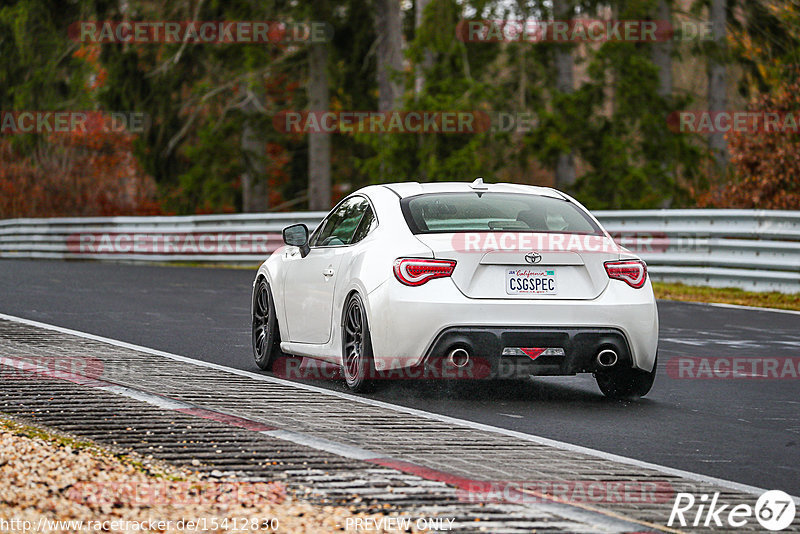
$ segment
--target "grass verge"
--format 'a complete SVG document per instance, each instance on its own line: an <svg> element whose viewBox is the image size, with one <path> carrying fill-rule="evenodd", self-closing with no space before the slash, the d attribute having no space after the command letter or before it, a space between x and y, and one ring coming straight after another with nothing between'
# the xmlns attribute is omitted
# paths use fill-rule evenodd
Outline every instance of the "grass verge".
<svg viewBox="0 0 800 534"><path fill-rule="evenodd" d="M763 293L746 291L738 288L716 288L701 286L692 286L676 283L652 282L656 298L666 300L672 300L694 302L733 304L737 305L791 310L800 310L800 294L788 294L776 292Z"/></svg>

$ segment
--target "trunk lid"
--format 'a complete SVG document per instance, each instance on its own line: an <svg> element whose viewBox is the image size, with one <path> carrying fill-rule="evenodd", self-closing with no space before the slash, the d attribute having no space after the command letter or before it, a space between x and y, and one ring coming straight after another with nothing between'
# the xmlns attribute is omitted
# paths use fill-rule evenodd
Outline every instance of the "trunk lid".
<svg viewBox="0 0 800 534"><path fill-rule="evenodd" d="M419 240L431 249L436 258L457 260L457 264L452 276L453 282L466 297L478 299L508 299L589 300L598 297L610 282L603 262L620 259L620 250L609 237L595 235L530 233L516 234L485 232L480 234L466 233L433 233L415 235Z"/></svg>

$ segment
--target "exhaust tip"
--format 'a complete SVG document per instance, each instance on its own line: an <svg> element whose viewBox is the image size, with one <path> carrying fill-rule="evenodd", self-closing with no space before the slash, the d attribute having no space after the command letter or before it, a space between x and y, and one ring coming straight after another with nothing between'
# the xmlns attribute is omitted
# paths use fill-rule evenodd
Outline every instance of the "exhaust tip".
<svg viewBox="0 0 800 534"><path fill-rule="evenodd" d="M448 356L448 362L452 365L458 368L461 368L465 366L469 363L470 357L469 352L465 349L459 347L451 350Z"/></svg>
<svg viewBox="0 0 800 534"><path fill-rule="evenodd" d="M599 352L596 358L598 365L606 368L614 366L618 362L618 357L617 352L611 349L604 349Z"/></svg>

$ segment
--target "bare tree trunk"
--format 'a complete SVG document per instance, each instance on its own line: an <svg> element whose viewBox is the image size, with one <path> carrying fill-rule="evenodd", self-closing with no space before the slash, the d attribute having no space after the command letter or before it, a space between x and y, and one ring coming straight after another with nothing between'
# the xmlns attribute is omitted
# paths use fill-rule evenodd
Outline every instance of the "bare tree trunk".
<svg viewBox="0 0 800 534"><path fill-rule="evenodd" d="M574 92L574 62L569 44L556 44L555 56L556 78L556 88L558 92L570 94ZM566 188L572 186L575 182L576 178L573 153L560 153L557 162L555 172L556 188ZM553 0L554 16L556 20L568 20L572 18L573 9L570 0Z"/></svg>
<svg viewBox="0 0 800 534"><path fill-rule="evenodd" d="M658 79L657 94L669 102L673 91L672 62L672 40L666 40L664 41L656 42L652 44L652 60L658 69ZM667 0L659 0L655 18L658 21L671 21L671 15L670 6ZM673 198L671 194L662 199L661 208L668 208L672 204ZM669 166L667 162L662 160L660 164L662 171L665 175L669 174ZM667 118L665 115L664 119L666 122Z"/></svg>
<svg viewBox="0 0 800 534"><path fill-rule="evenodd" d="M727 74L725 62L726 54L726 22L727 0L711 0L710 18L714 47L708 65L708 95L709 111L712 113L725 111L727 104ZM721 168L727 165L728 157L727 143L724 136L724 132L712 132L709 137L709 145L717 165Z"/></svg>
<svg viewBox="0 0 800 534"><path fill-rule="evenodd" d="M308 134L309 144L309 184L308 189L309 209L327 211L331 204L331 144L330 133L324 132L312 132ZM330 105L328 83L327 68L328 54L327 43L314 43L309 46L309 79L307 88L310 111L327 111Z"/></svg>
<svg viewBox="0 0 800 534"><path fill-rule="evenodd" d="M519 63L519 67L518 71L519 75L518 80L518 109L522 112L526 111L527 78L526 59L525 51L524 50L518 55ZM522 20L527 20L529 16L529 9L525 0L517 0L517 9Z"/></svg>
<svg viewBox="0 0 800 534"><path fill-rule="evenodd" d="M267 191L265 161L266 154L263 139L249 121L246 121L242 132L241 146L245 170L242 176L242 203L243 212L259 212L264 211L269 208Z"/></svg>
<svg viewBox="0 0 800 534"><path fill-rule="evenodd" d="M433 62L433 55L431 51L426 49L424 55L422 63L416 66L415 73L415 95L418 96L423 90L425 83L425 69L429 68ZM419 31L423 22L424 10L431 0L416 0L415 13L415 29Z"/></svg>
<svg viewBox="0 0 800 534"><path fill-rule="evenodd" d="M421 64L415 66L415 76L414 91L415 99L418 99L425 86L425 71L432 66L434 59L433 54L429 49L425 49ZM415 9L415 31L419 32L423 24L424 18L424 11L431 0L416 0ZM422 181L427 181L428 177L427 168L422 164L418 166L419 178ZM422 135L417 135L417 145L418 153L422 153L424 138ZM385 170L381 164L381 174Z"/></svg>
<svg viewBox="0 0 800 534"><path fill-rule="evenodd" d="M377 38L377 74L379 95L378 107L381 112L399 108L402 95L402 86L394 79L402 69L402 59L401 50L402 44L400 0L375 0L375 26Z"/></svg>
<svg viewBox="0 0 800 534"><path fill-rule="evenodd" d="M653 43L652 48L652 60L658 69L659 79L657 94L664 98L670 98L673 89L672 70L672 41L668 39L660 42ZM667 0L659 0L657 8L656 20L661 21L671 21L670 7Z"/></svg>
<svg viewBox="0 0 800 534"><path fill-rule="evenodd" d="M242 108L246 116L242 130L241 147L244 170L242 177L242 212L259 212L268 209L268 200L266 178L266 152L263 137L254 125L254 119L261 110L256 100L260 97L247 88L248 97Z"/></svg>

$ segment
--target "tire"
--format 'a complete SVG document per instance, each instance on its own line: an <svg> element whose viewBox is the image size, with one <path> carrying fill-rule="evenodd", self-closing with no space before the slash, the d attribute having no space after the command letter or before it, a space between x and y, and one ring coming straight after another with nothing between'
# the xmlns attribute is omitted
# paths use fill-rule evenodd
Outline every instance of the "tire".
<svg viewBox="0 0 800 534"><path fill-rule="evenodd" d="M651 389L655 379L657 367L657 357L656 357L652 371L649 372L637 369L627 369L612 371L595 372L595 378L602 393L607 397L614 399L636 399L645 396Z"/></svg>
<svg viewBox="0 0 800 534"><path fill-rule="evenodd" d="M342 369L347 387L354 392L368 392L373 390L375 385L374 380L375 374L374 361L370 333L363 301L359 294L355 293L348 298L344 307L342 327Z"/></svg>
<svg viewBox="0 0 800 534"><path fill-rule="evenodd" d="M266 280L261 278L254 289L252 300L252 345L255 362L261 370L270 370L276 357L280 352L280 337L274 303L270 287Z"/></svg>

